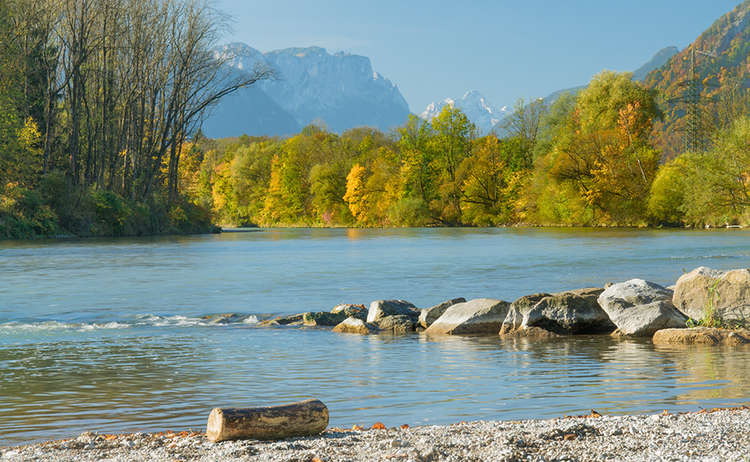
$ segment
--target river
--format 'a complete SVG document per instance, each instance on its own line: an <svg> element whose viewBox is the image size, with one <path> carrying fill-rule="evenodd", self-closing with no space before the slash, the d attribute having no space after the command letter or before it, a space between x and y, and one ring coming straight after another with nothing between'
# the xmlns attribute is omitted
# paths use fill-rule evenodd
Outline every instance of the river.
<svg viewBox="0 0 750 462"><path fill-rule="evenodd" d="M724 269L750 266L750 232L733 230L701 231L541 229L422 229L388 230L302 229L181 237L62 241L0 242L0 446L72 436L87 430L103 432L203 429L211 407L278 404L315 396L330 406L332 426L372 425L377 420L389 425L446 424L463 420L539 418L588 413L592 408L603 414L673 411L745 404L750 400L750 348L656 348L648 341L617 341L605 336L573 338L551 342L505 341L493 337L429 339L417 334L400 337L341 335L323 329L257 328L254 323L271 315L330 309L336 304L400 298L424 308L454 297L514 299L525 294L596 286L637 277L670 286L682 273L701 265ZM212 324L202 316L228 312L240 314L239 321L223 325Z"/></svg>

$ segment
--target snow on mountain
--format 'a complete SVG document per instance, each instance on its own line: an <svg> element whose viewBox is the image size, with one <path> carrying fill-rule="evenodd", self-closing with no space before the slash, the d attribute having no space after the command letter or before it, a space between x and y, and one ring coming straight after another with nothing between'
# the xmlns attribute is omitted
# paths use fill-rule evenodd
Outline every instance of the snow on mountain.
<svg viewBox="0 0 750 462"><path fill-rule="evenodd" d="M217 55L227 59L227 64L238 71L252 71L257 66L264 66L274 70L276 78L259 82L250 89L246 89L225 98L207 122L208 126L219 127L238 124L237 120L247 120L246 134L260 130L256 119L261 116L267 118L262 129L266 135L289 134L312 122L323 121L328 129L337 132L360 126L371 126L385 131L404 123L409 113L408 105L396 85L373 70L369 58L340 52L332 54L319 47L291 48L263 53L241 43L234 43L217 50ZM268 97L266 102L252 97L253 92L258 96L258 90ZM269 101L278 107L269 108ZM285 112L288 117L283 117L281 112ZM276 121L280 125L274 129ZM295 122L289 125L290 118ZM213 135L207 130L208 137Z"/></svg>
<svg viewBox="0 0 750 462"><path fill-rule="evenodd" d="M447 98L439 102L430 103L420 117L426 120L430 120L436 116L447 106L458 108L474 123L481 134L489 133L495 125L509 113L508 107L497 108L493 106L476 90L470 90L463 95L463 97L458 100Z"/></svg>

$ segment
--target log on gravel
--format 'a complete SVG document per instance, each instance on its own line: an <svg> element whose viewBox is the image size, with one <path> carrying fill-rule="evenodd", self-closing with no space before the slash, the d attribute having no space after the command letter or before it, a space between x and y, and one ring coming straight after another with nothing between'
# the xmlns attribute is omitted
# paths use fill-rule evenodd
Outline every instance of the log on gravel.
<svg viewBox="0 0 750 462"><path fill-rule="evenodd" d="M210 441L215 442L230 440L247 439L270 440L301 436L310 436L319 434L327 428L329 417L328 409L325 404L318 400L309 400L280 406L250 408L214 408L209 415L207 426L207 436Z"/></svg>

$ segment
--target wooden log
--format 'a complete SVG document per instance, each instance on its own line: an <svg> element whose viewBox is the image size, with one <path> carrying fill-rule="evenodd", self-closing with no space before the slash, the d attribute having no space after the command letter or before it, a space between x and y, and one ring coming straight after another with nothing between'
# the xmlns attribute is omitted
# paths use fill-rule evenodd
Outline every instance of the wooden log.
<svg viewBox="0 0 750 462"><path fill-rule="evenodd" d="M325 404L318 400L309 400L280 406L252 408L214 408L208 417L207 430L207 436L210 441L215 442L228 440L247 439L272 440L298 436L310 436L319 434L327 428L329 417L328 409Z"/></svg>

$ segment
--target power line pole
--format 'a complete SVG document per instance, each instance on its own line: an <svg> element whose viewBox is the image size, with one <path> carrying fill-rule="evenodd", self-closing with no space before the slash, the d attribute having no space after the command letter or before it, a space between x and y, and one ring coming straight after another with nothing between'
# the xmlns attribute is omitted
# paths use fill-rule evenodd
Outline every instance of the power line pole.
<svg viewBox="0 0 750 462"><path fill-rule="evenodd" d="M689 78L684 84L686 87L686 93L684 99L686 106L685 149L692 152L703 151L706 147L706 140L703 132L701 108L701 97L703 86L702 81L696 73L696 55L700 55L713 58L719 57L714 53L697 50L693 47L690 54L690 63Z"/></svg>

